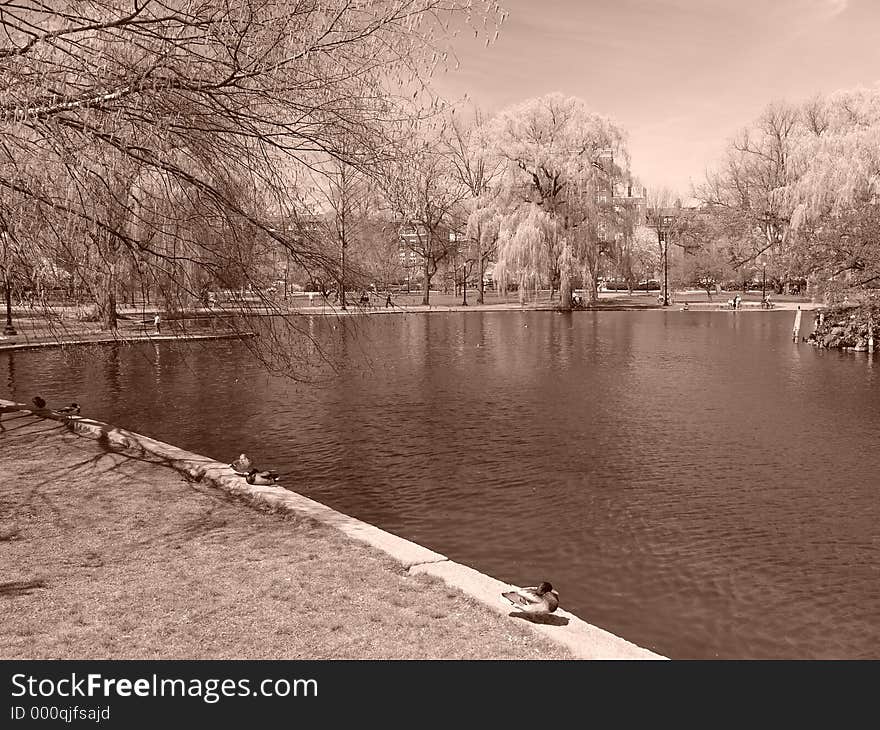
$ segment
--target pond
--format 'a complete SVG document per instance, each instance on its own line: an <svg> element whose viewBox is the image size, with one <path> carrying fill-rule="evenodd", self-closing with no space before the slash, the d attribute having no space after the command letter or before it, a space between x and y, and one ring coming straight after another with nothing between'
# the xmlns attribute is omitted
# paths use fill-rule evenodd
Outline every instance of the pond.
<svg viewBox="0 0 880 730"><path fill-rule="evenodd" d="M823 351L790 341L793 312L465 312L376 316L360 319L352 332L330 316L307 321L316 339L327 343L340 368L319 385L301 384L265 373L240 342L224 341L181 347L145 345L0 354L8 395L27 403L36 392L53 402L80 401L83 413L228 462L243 451L264 467L278 469L288 487L514 584L550 580L560 590L562 606L586 620L671 658L880 658L880 508L876 446L880 441L879 365L869 355Z"/></svg>

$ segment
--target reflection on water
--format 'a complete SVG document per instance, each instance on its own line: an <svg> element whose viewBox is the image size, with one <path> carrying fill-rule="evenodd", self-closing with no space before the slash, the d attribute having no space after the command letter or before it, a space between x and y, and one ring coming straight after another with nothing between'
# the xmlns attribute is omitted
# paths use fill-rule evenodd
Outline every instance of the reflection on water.
<svg viewBox="0 0 880 730"><path fill-rule="evenodd" d="M313 318L307 327L338 367L319 388L266 375L239 342L216 341L181 351L162 345L5 354L13 398L27 402L37 392L52 400L83 403L85 413L227 461L244 450L260 463L283 472L285 485L516 584L548 579L560 588L564 607L613 632L672 657L880 658L879 503L872 451L880 437L876 369L866 356L824 351L791 342L791 313L654 312L461 313L372 317L351 329L330 318Z"/></svg>

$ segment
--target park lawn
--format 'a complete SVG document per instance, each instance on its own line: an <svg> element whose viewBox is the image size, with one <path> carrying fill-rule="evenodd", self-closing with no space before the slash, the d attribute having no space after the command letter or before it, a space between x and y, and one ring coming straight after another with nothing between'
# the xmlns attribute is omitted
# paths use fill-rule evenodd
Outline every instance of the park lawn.
<svg viewBox="0 0 880 730"><path fill-rule="evenodd" d="M566 650L539 636L518 620L495 613L435 578L409 575L397 562L331 528L290 514L260 510L213 487L189 481L171 468L106 451L98 442L71 434L56 423L18 414L4 417L0 438L0 466L6 476L0 491L0 659L503 659L570 658Z"/></svg>

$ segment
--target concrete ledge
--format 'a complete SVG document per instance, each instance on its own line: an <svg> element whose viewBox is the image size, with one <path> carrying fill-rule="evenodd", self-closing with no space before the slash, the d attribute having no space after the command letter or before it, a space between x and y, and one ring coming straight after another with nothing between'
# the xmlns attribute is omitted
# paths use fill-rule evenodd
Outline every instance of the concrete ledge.
<svg viewBox="0 0 880 730"><path fill-rule="evenodd" d="M516 618L517 614L501 597L501 593L518 587L504 583L464 565L451 561L413 566L409 571L414 574L425 573L442 579L448 584L462 591L491 609L503 615L512 615L511 619L528 623L534 630L547 638L568 648L576 658L625 660L640 659L660 660L665 658L586 622L561 608L546 618Z"/></svg>
<svg viewBox="0 0 880 730"><path fill-rule="evenodd" d="M248 497L258 503L308 517L339 530L351 537L382 551L400 563L413 574L428 574L443 580L496 612L506 615L512 613L500 594L514 587L459 563L450 561L443 555L362 521L280 486L250 485L228 465L140 434L121 429L96 420L75 416L65 416L0 399L1 412L19 411L61 422L75 433L113 446L115 450L172 468L196 480L208 482L232 494ZM665 659L560 609L545 620L510 619L525 622L539 634L568 648L575 657L585 659Z"/></svg>
<svg viewBox="0 0 880 730"><path fill-rule="evenodd" d="M232 333L220 333L190 334L173 335L137 334L114 336L95 336L87 333L79 340L75 334L70 341L59 341L53 340L37 342L10 340L0 340L0 350L16 350L61 347L60 348L84 345L111 344L129 344L135 342L184 342L206 340L251 338L257 336L254 332Z"/></svg>

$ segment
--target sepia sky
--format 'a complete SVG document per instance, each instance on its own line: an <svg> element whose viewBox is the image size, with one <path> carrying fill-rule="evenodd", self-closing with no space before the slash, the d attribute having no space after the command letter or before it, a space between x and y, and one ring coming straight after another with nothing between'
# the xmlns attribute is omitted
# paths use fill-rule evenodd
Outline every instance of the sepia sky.
<svg viewBox="0 0 880 730"><path fill-rule="evenodd" d="M475 39L473 30L456 39L454 46L461 68L435 76L436 88L448 98L459 99L465 94L487 113L527 98L557 91L583 98L592 109L616 119L628 132L634 172L650 186L669 186L687 197L692 180L698 183L729 137L754 118L771 101L781 99L799 100L818 93L859 86L873 86L880 82L880 1L866 0L500 0L509 13L496 42L486 47L485 34Z"/></svg>

